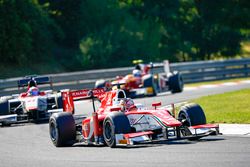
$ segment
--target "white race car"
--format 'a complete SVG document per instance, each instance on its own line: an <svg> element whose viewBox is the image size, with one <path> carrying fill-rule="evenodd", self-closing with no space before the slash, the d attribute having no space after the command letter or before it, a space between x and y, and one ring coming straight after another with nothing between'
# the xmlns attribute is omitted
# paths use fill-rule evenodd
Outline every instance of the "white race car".
<svg viewBox="0 0 250 167"><path fill-rule="evenodd" d="M38 122L43 120L47 120L52 113L62 111L62 101L61 92L54 92L51 90L43 91L39 91L37 85L44 84L51 84L50 77L38 77L30 76L32 77L27 77L18 81L18 87L23 87L27 86L28 88L27 92L22 92L24 93L8 96L0 97L0 123L3 125L9 125L15 123L31 121Z"/></svg>

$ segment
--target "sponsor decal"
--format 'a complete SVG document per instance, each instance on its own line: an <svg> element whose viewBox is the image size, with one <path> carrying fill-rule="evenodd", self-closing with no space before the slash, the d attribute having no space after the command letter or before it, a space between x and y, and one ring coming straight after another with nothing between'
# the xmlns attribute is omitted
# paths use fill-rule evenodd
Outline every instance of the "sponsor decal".
<svg viewBox="0 0 250 167"><path fill-rule="evenodd" d="M153 94L153 88L152 87L148 87L147 90L148 95L149 94Z"/></svg>
<svg viewBox="0 0 250 167"><path fill-rule="evenodd" d="M119 144L127 144L127 140L125 139L121 140L119 140Z"/></svg>

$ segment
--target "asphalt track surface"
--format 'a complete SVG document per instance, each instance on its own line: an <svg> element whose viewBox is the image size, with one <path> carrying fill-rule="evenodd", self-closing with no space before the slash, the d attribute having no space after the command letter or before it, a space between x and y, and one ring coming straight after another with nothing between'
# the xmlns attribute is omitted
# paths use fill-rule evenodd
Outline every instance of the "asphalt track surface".
<svg viewBox="0 0 250 167"><path fill-rule="evenodd" d="M153 144L134 146L126 148L122 147L113 149L106 147L88 146L78 145L73 147L55 148L50 140L48 130L48 124L20 124L10 127L0 128L0 167L11 166L16 167L25 166L38 167L51 166L55 167L60 166L73 166L71 167L83 166L106 167L117 166L121 167L126 166L146 167L151 166L183 166L187 167L200 166L204 167L217 166L233 167L237 166L250 167L250 139L249 135L226 135L206 137L197 142L185 140L177 141L171 141ZM193 90L188 89L181 93L173 95L168 93L164 93L154 98L150 98L136 99L135 101L149 106L154 101L161 101L165 105L172 103L180 102L206 95L226 92L246 88L250 88L250 83L243 83L245 84L223 86L197 89Z"/></svg>

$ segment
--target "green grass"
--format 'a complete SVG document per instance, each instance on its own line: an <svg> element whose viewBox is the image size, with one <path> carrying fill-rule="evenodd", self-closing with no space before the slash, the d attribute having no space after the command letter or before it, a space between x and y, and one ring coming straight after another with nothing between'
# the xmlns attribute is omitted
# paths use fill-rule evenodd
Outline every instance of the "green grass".
<svg viewBox="0 0 250 167"><path fill-rule="evenodd" d="M206 96L196 99L191 102L199 103L205 112L208 124L209 123L231 123L250 124L250 89L242 89L242 90L231 92L216 95L212 95Z"/></svg>
<svg viewBox="0 0 250 167"><path fill-rule="evenodd" d="M217 84L231 82L235 82L239 81L250 80L250 77L245 77L247 78L242 78L228 79L224 80L212 81L203 82L195 83L185 84L185 87L191 87L204 85L211 84Z"/></svg>

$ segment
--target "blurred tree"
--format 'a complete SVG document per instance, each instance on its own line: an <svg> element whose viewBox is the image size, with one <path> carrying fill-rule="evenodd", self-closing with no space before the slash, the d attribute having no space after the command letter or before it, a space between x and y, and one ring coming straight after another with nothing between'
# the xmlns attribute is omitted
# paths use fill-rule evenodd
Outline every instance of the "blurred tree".
<svg viewBox="0 0 250 167"><path fill-rule="evenodd" d="M39 0L40 5L41 4L43 8L56 23L59 26L63 33L59 34L59 38L57 38L57 43L58 45L55 50L55 54L57 58L57 63L62 65L65 69L67 71L78 70L82 69L81 65L78 60L76 56L80 54L79 46L79 42L85 32L85 23L81 15L81 4L85 1L79 0L70 1L66 0Z"/></svg>
<svg viewBox="0 0 250 167"><path fill-rule="evenodd" d="M28 23L24 22L17 12L18 8L16 2L5 0L7 1L1 1L0 4L0 32L1 30L0 37L0 48L1 64L3 65L6 63L14 65L15 64L22 65L22 63L27 62L29 58L30 57L31 57L30 53L32 50L32 43L33 41L31 37L32 35L32 31Z"/></svg>
<svg viewBox="0 0 250 167"><path fill-rule="evenodd" d="M152 0L146 0L130 1L128 0L127 3L131 5L130 10L133 16L140 20L150 21L151 26L152 25L156 25L159 27L158 32L154 32L160 38L157 44L159 52L159 54L157 55L152 55L151 61L161 60L165 59L169 59L171 61L177 61L177 59L175 55L177 52L179 47L180 39L180 34L178 31L178 25L177 23L178 17L179 1L177 0L166 1L164 0L150 1Z"/></svg>
<svg viewBox="0 0 250 167"><path fill-rule="evenodd" d="M232 56L239 52L242 37L238 28L233 28L229 25L231 21L226 21L225 16L230 16L229 9L239 3L233 0L228 3L224 0L219 2L198 0L173 0L169 1L163 0L152 1L148 0L121 0L117 1L107 0L87 0L83 1L49 0L41 0L44 4L49 3L50 12L52 16L60 24L66 35L64 39L64 45L70 52L63 52L69 53L69 57L74 57L73 62L75 69L77 63L86 68L98 68L115 66L111 60L116 60L116 66L123 66L128 65L132 59L142 58L146 61L159 61L165 59L172 61L203 60L210 59L212 55L219 55ZM80 52L78 50L80 44Z"/></svg>
<svg viewBox="0 0 250 167"><path fill-rule="evenodd" d="M180 2L180 16L178 21L179 23L182 41L184 42L180 50L183 55L188 55L188 60L207 60L211 58L211 56L215 55L232 56L240 52L240 43L242 39L239 29L236 29L228 25L225 16L230 16L230 12L224 8L228 1L214 1L196 0L192 1L182 0Z"/></svg>
<svg viewBox="0 0 250 167"><path fill-rule="evenodd" d="M129 13L130 6L125 3L121 4L120 2L114 3L113 1L107 0L100 2L96 0L86 1L85 2L82 7L83 14L86 25L87 29L88 34L82 38L80 45L82 53L82 63L86 66L97 68L105 67L124 66L130 65L133 59L144 59L146 62L152 60L159 55L159 51L158 46L160 38L159 35L159 31L160 27L151 20L149 19L141 20L134 17ZM94 19L97 22L93 22ZM115 60L115 64L113 63Z"/></svg>
<svg viewBox="0 0 250 167"><path fill-rule="evenodd" d="M30 69L38 64L42 64L49 60L53 59L52 51L54 44L54 32L59 31L57 27L54 23L48 16L40 7L36 0L27 0L23 1L15 0L0 0L0 29L1 33L0 40L0 54L2 59L1 63L11 66L20 67L26 68L28 65Z"/></svg>
<svg viewBox="0 0 250 167"><path fill-rule="evenodd" d="M224 0L218 1L196 0L120 0L116 1L110 0L76 0L72 1L66 0L0 0L0 41L1 71L7 63L9 67L16 66L21 69L24 65L32 70L43 72L47 70L51 72L58 68L68 71L131 65L132 59L142 59L146 62L153 61L160 61L168 58L171 62L178 61L203 60L211 59L217 56L226 57L234 56L239 53L241 41L250 38L250 27L249 19L250 1L246 0Z"/></svg>

